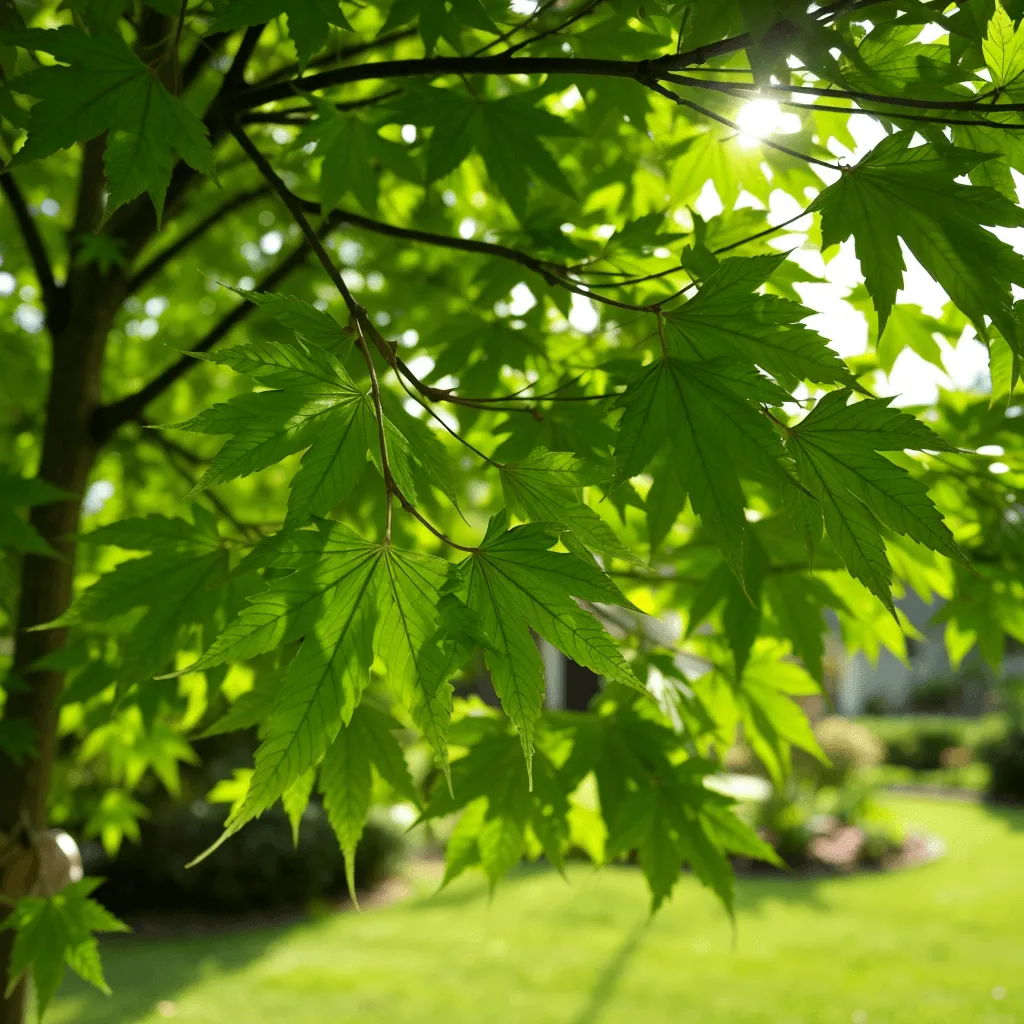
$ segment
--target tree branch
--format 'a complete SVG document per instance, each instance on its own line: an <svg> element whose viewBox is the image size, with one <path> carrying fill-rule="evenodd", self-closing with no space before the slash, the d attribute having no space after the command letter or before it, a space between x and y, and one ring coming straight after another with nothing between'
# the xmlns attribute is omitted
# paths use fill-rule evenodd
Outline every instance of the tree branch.
<svg viewBox="0 0 1024 1024"><path fill-rule="evenodd" d="M226 216L255 199L268 194L268 189L263 187L240 193L223 203L195 225L176 241L154 256L152 260L140 268L128 282L128 291L136 291L161 270L169 262Z"/></svg>
<svg viewBox="0 0 1024 1024"><path fill-rule="evenodd" d="M566 267L533 256L525 252L500 244L428 232L417 229L397 226L345 210L338 210L343 222L383 235L440 247L492 256L514 262L540 275L549 285L563 288L587 298L633 312L649 312L650 307L621 302L597 294L562 276L568 272ZM321 208L316 202L299 197L289 191L290 195L302 211L315 212Z"/></svg>
<svg viewBox="0 0 1024 1024"><path fill-rule="evenodd" d="M403 508L440 539L454 548L465 551L476 551L451 540L430 523L406 497L393 477L388 462L383 413L376 373L367 341L368 334L384 360L398 372L404 372L410 380L419 385L418 390L427 395L437 390L422 385L397 356L393 348L380 334L369 319L365 309L352 295L340 272L305 216L302 201L290 191L258 148L239 125L235 124L231 130L238 143L289 210L323 268L341 296L350 314L352 325L358 333L357 345L367 363L378 429L386 497L387 518L386 541L390 542L391 508L391 495L397 497Z"/></svg>
<svg viewBox="0 0 1024 1024"><path fill-rule="evenodd" d="M241 124L262 123L289 125L302 125L313 119L317 109L311 105L268 112L253 112L242 115L239 119ZM357 100L334 104L334 109L340 112L347 112L372 106L402 93L402 89L396 88L379 94Z"/></svg>
<svg viewBox="0 0 1024 1024"><path fill-rule="evenodd" d="M558 34L596 9L605 0L589 0L582 7L559 24L540 32L533 36L521 41L505 50L503 56L511 56L524 48L544 39Z"/></svg>
<svg viewBox="0 0 1024 1024"><path fill-rule="evenodd" d="M470 57L479 57L494 47L504 42L520 31L528 27L539 19L553 6L561 0L545 0L523 21L513 26L489 42L483 45L471 53Z"/></svg>
<svg viewBox="0 0 1024 1024"><path fill-rule="evenodd" d="M232 110L241 111L293 96L297 91L312 92L328 87L365 81L394 79L408 77L436 77L444 75L471 75L560 74L631 78L642 82L744 49L754 42L749 33L682 53L666 55L652 60L630 61L568 57L521 57L501 55L478 57L441 57L383 61L334 69L315 75L241 89L227 98L226 103Z"/></svg>
<svg viewBox="0 0 1024 1024"><path fill-rule="evenodd" d="M663 80L685 87L724 93L736 97L742 97L748 93L750 98L763 92L799 94L818 97L852 100L913 109L976 112L985 114L1024 111L1024 102L999 103L988 102L997 99L997 91L980 93L968 100L929 99L905 96L889 96L855 90L795 85L777 85L755 86L747 82L735 82L701 79L670 73L662 75Z"/></svg>
<svg viewBox="0 0 1024 1024"><path fill-rule="evenodd" d="M142 439L163 451L167 457L167 462L189 485L191 491L196 485L195 476L183 466L176 464L172 456L176 455L193 467L202 461L188 449L169 438L157 428L144 424L149 429L143 430ZM232 524L246 543L251 545L253 536L261 537L262 533L259 529L243 522L235 516L228 505L210 488L204 488L199 495L205 497L217 512L221 514L225 520Z"/></svg>
<svg viewBox="0 0 1024 1024"><path fill-rule="evenodd" d="M9 204L28 251L40 288L48 319L59 319L58 313L62 303L62 295L54 277L49 255L23 195L10 170L4 169L0 172L0 184Z"/></svg>
<svg viewBox="0 0 1024 1024"><path fill-rule="evenodd" d="M197 364L193 356L210 350L236 326L254 311L256 306L245 300L229 312L185 355L136 392L96 410L93 420L93 434L101 445L123 424L139 417L147 405L159 397L180 378ZM254 291L260 292L270 290L301 264L308 255L310 247L304 241L272 271L257 284ZM319 232L325 234L337 225L338 218L330 214L319 227Z"/></svg>
<svg viewBox="0 0 1024 1024"><path fill-rule="evenodd" d="M335 52L315 58L308 63L306 71L327 66L336 62L340 62L418 35L418 28L412 28L393 31L369 41L341 48ZM300 75L303 71L296 62L280 68L254 83L254 87L261 87Z"/></svg>
<svg viewBox="0 0 1024 1024"><path fill-rule="evenodd" d="M219 32L199 39L194 49L182 68L181 73L182 91L186 90L195 80L211 58L213 58L230 36L232 32Z"/></svg>

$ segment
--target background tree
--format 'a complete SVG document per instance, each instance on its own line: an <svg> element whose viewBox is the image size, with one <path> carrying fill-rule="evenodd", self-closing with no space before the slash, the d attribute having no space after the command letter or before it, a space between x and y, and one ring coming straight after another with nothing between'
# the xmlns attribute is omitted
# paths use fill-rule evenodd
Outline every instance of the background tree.
<svg viewBox="0 0 1024 1024"><path fill-rule="evenodd" d="M773 777L787 773L792 746L817 749L795 697L818 691L828 611L851 649L904 651L908 623L893 602L906 588L941 597L952 659L975 646L998 664L1006 633L1023 640L1017 382L1021 343L1013 286L1024 286L1024 263L1002 230L1024 226L1012 172L1022 164L1024 42L1018 2L717 0L361 0L74 0L1 2L4 423L0 518L11 647L0 733L0 843L9 913L0 948L11 975L0 1020L20 1021L29 970L45 1006L66 964L103 984L93 932L118 926L80 883L51 898L40 878L41 834L68 797L72 763L104 763L109 787L87 827L116 841L136 828L132 789L151 771L172 790L191 730L261 725L262 742L224 836L280 800L295 815L317 787L345 852L358 844L375 776L417 802L393 729L410 726L430 745L442 778L423 803L427 817L465 809L449 850L448 877L477 864L495 881L527 851L559 862L571 844L602 860L636 849L657 908L685 862L731 906L730 852L773 856L703 781L741 729ZM917 416L874 396L904 348L933 363L966 332L988 347L992 391L945 392ZM544 680L535 634L608 681L591 714L543 714ZM806 298L850 238L862 278L838 312L809 326ZM470 714L451 694L465 666L482 656L507 719ZM914 261L949 297L939 317L900 297ZM636 612L681 611L683 631L676 648L647 640ZM862 313L870 328L868 352L842 359L843 336ZM877 144L858 146L852 129L870 122ZM705 667L684 675L681 648Z"/></svg>

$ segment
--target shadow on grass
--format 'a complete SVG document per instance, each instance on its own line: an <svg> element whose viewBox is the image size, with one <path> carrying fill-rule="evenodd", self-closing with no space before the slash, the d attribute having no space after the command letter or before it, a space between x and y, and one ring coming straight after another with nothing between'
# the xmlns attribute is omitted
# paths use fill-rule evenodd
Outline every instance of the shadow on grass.
<svg viewBox="0 0 1024 1024"><path fill-rule="evenodd" d="M444 887L417 897L403 905L405 909L420 911L460 907L483 900L487 900L491 894L486 882L482 880L479 872L469 876L460 876L458 888ZM545 860L533 862L522 862L512 869L497 887L502 891L513 889L519 884L534 878L558 873L556 869Z"/></svg>
<svg viewBox="0 0 1024 1024"><path fill-rule="evenodd" d="M738 875L736 882L735 903L737 911L757 911L763 903L778 901L805 906L820 910L827 910L831 904L824 897L824 890L827 884L844 881L841 876L827 875L804 876L781 872L777 874L753 876Z"/></svg>
<svg viewBox="0 0 1024 1024"><path fill-rule="evenodd" d="M634 956L638 951L648 931L650 919L646 918L634 927L601 969L598 978L585 1003L573 1019L571 1024L596 1024L610 1001L622 977Z"/></svg>
<svg viewBox="0 0 1024 1024"><path fill-rule="evenodd" d="M1008 828L1014 831L1024 831L1024 806L1017 804L1005 804L984 802L980 805L985 812L994 818L1006 824Z"/></svg>
<svg viewBox="0 0 1024 1024"><path fill-rule="evenodd" d="M152 1013L161 1001L173 1002L187 989L208 977L236 972L262 956L273 943L291 932L294 928L274 927L259 931L235 932L192 938L188 955L182 956L181 938L150 939L127 936L107 939L100 947L103 952L117 950L117 956L104 957L107 981L114 995L105 996L69 973L59 993L57 1009L64 1012L59 1019L77 1024L117 1024L138 1019Z"/></svg>

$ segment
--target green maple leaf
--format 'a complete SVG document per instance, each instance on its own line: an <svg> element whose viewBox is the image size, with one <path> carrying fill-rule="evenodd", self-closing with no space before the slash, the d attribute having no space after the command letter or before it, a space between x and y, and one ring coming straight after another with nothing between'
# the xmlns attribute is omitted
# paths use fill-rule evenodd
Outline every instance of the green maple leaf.
<svg viewBox="0 0 1024 1024"><path fill-rule="evenodd" d="M500 466L502 485L507 507L525 518L540 522L560 523L587 547L605 554L636 562L637 558L619 539L607 522L581 500L578 494L580 487L599 482L602 476L572 454L535 449L527 458Z"/></svg>
<svg viewBox="0 0 1024 1024"><path fill-rule="evenodd" d="M303 69L311 57L326 45L331 25L351 31L352 27L340 7L339 0L303 0L297 3L286 0L221 0L214 5L218 15L213 31L226 31L263 23L281 15L287 15L288 31L295 46L300 65Z"/></svg>
<svg viewBox="0 0 1024 1024"><path fill-rule="evenodd" d="M781 255L728 259L703 283L695 296L681 306L664 314L665 330L671 353L684 359L711 359L724 356L759 366L773 376L794 386L802 379L824 383L853 382L848 368L820 335L800 324L812 311L790 300L757 291L787 258Z"/></svg>
<svg viewBox="0 0 1024 1024"><path fill-rule="evenodd" d="M844 390L828 393L802 421L788 432L787 446L794 456L801 480L821 502L826 531L852 575L861 580L895 614L890 593L891 572L879 523L955 560L965 561L941 515L929 497L926 486L880 453L884 451L919 450L946 451L955 450L916 418L889 407L889 400L877 399L847 404L850 392Z"/></svg>
<svg viewBox="0 0 1024 1024"><path fill-rule="evenodd" d="M471 866L481 866L492 887L523 857L533 839L550 863L561 869L568 844L568 786L565 778L540 748L533 754L532 786L517 737L502 722L489 719L473 722L473 732L480 733L466 755L451 763L451 789L437 785L423 814L424 821L462 811L446 853L445 885Z"/></svg>
<svg viewBox="0 0 1024 1024"><path fill-rule="evenodd" d="M822 761L827 760L818 743L809 721L794 698L819 693L819 687L807 672L790 660L784 660L779 650L767 647L755 652L747 664L741 678L732 678L728 683L744 732L755 754L765 766L776 785L781 785L790 772L792 747L796 746Z"/></svg>
<svg viewBox="0 0 1024 1024"><path fill-rule="evenodd" d="M47 627L85 622L100 623L138 609L147 609L120 644L121 662L117 677L121 686L147 681L172 663L184 630L195 624L208 624L222 601L215 588L227 581L228 556L220 541L211 515L198 507L194 507L195 525L182 519L153 515L140 519L126 519L94 531L81 539L87 543L113 545L129 550L150 552L147 556L123 561L84 591L65 614Z"/></svg>
<svg viewBox="0 0 1024 1024"><path fill-rule="evenodd" d="M888 137L816 198L809 209L820 213L823 248L853 236L865 283L875 305L882 333L903 281L904 264L900 239L984 336L987 316L1015 349L1019 348L1016 325L1012 312L1012 284L1024 284L1024 259L982 225L1009 227L1024 226L1024 213L992 188L958 184L955 179L989 158L984 154L932 143L910 148L912 133L907 130Z"/></svg>
<svg viewBox="0 0 1024 1024"><path fill-rule="evenodd" d="M480 0L450 0L447 5L444 0L394 0L389 9L383 32L416 20L428 55L434 51L438 39L444 38L456 51L462 51L461 34L465 27L495 32L496 28Z"/></svg>
<svg viewBox="0 0 1024 1024"><path fill-rule="evenodd" d="M342 327L331 315L294 296L271 292L259 292L223 285L259 307L284 326L295 332L300 338L312 345L326 348L337 354L345 339Z"/></svg>
<svg viewBox="0 0 1024 1024"><path fill-rule="evenodd" d="M251 598L247 606L191 670L260 654L304 636L299 652L289 665L266 723L245 802L226 827L228 835L273 804L295 780L315 764L343 723L349 720L369 681L374 623L375 576L382 550L340 524L331 522L316 534L304 532L283 540L287 547L273 563L275 568L293 568L292 574L273 581L272 588Z"/></svg>
<svg viewBox="0 0 1024 1024"><path fill-rule="evenodd" d="M90 814L85 826L84 834L89 837L99 837L107 856L112 858L116 856L125 838L137 843L141 837L139 821L149 815L147 808L122 789L108 789L103 795L99 803Z"/></svg>
<svg viewBox="0 0 1024 1024"><path fill-rule="evenodd" d="M66 964L86 981L109 994L100 964L98 948L94 932L128 932L129 928L88 896L101 884L101 879L85 878L69 886L50 899L31 895L20 899L0 923L0 930L13 929L15 933L5 994L9 996L22 978L30 971L34 979L39 1013L43 1015L60 984Z"/></svg>
<svg viewBox="0 0 1024 1024"><path fill-rule="evenodd" d="M972 184L992 186L1016 204L1016 188L1011 170L1024 171L1024 141L1020 137L1021 116L1019 111L1001 111L993 107L979 123L952 126L953 138L957 144L986 154L989 158L968 171ZM996 2L981 49L993 89L1010 102L1020 102L1024 92L1021 74L1024 69L1024 29L1017 27L1000 2Z"/></svg>
<svg viewBox="0 0 1024 1024"><path fill-rule="evenodd" d="M201 738L258 727L263 725L273 708L281 685L281 675L275 671L259 674L253 687L237 697L226 712L200 733Z"/></svg>
<svg viewBox="0 0 1024 1024"><path fill-rule="evenodd" d="M0 465L0 548L9 548L16 551L45 555L55 554L53 549L39 534L32 525L19 515L16 510L50 504L67 499L71 496L40 478L26 478L12 473Z"/></svg>
<svg viewBox="0 0 1024 1024"><path fill-rule="evenodd" d="M319 769L319 786L328 820L337 837L345 859L346 878L351 898L356 901L354 870L356 849L363 832L372 794L372 768L405 799L418 806L420 799L410 776L405 758L393 731L399 724L388 715L365 703L357 708L348 724L340 730L325 755Z"/></svg>
<svg viewBox="0 0 1024 1024"><path fill-rule="evenodd" d="M315 141L317 155L322 156L319 183L319 193L322 213L333 209L347 193L351 193L363 207L372 212L377 210L380 181L377 163L405 180L420 184L422 176L404 145L381 138L375 127L356 114L341 114L329 103L313 95L312 99L319 116L302 130L295 143L300 149Z"/></svg>
<svg viewBox="0 0 1024 1024"><path fill-rule="evenodd" d="M147 191L160 218L173 164L177 156L202 174L214 175L213 154L204 125L178 98L172 95L118 35L102 30L90 36L68 25L55 30L32 30L5 34L6 40L51 54L65 65L40 68L18 78L13 87L41 100L31 109L28 138L11 163L15 167L108 132L105 159L108 188L107 214Z"/></svg>
<svg viewBox="0 0 1024 1024"><path fill-rule="evenodd" d="M652 895L652 912L669 896L686 861L700 880L718 895L731 914L733 905L733 876L725 854L732 851L778 864L775 852L733 814L730 800L705 788L703 778L715 768L710 762L693 759L679 761L681 737L666 726L638 714L629 703L622 702L613 713L580 724L573 753L565 769L578 775L592 769L597 779L602 813L608 832L605 856L610 861L635 849Z"/></svg>
<svg viewBox="0 0 1024 1024"><path fill-rule="evenodd" d="M670 457L660 456L656 461L655 468L652 474L653 482L645 498L644 505L647 519L648 539L652 553L659 547L685 508L687 497L685 485L675 463Z"/></svg>
<svg viewBox="0 0 1024 1024"><path fill-rule="evenodd" d="M489 176L521 221L525 215L531 175L572 198L575 194L561 167L541 140L546 137L574 136L576 131L563 120L537 107L540 93L523 93L485 102L452 90L431 88L415 90L394 105L403 118L434 127L427 146L427 181L432 182L455 170L475 149L483 158Z"/></svg>
<svg viewBox="0 0 1024 1024"><path fill-rule="evenodd" d="M275 389L241 395L206 409L193 419L172 425L174 429L217 435L231 434L200 479L192 493L218 482L246 476L268 467L297 452L307 448L289 494L286 526L304 526L314 516L323 516L352 491L366 465L368 447L375 438L376 430L368 394L356 386L337 357L326 349L296 342L254 342L204 357L210 361L230 366Z"/></svg>
<svg viewBox="0 0 1024 1024"><path fill-rule="evenodd" d="M435 637L439 625L438 608L441 587L446 583L448 563L437 557L388 547L382 554L378 595L378 615L374 646L386 666L388 677L397 697L408 710L415 723L445 764L447 756L447 731L451 713L451 689L446 676L430 677L421 671L422 652Z"/></svg>
<svg viewBox="0 0 1024 1024"><path fill-rule="evenodd" d="M820 685L823 681L824 637L825 627L822 609L826 607L848 611L843 602L823 581L806 573L787 572L774 574L765 581L765 591L780 632L790 641L794 652L808 672Z"/></svg>
<svg viewBox="0 0 1024 1024"><path fill-rule="evenodd" d="M354 712L369 681L369 669L375 654L384 664L394 691L443 759L446 753L446 733L451 704L445 678L422 676L417 669L423 648L434 638L439 625L439 589L445 580L447 563L434 557L367 542L340 523L318 521L319 530L278 534L255 551L253 563L275 571L266 590L249 598L249 603L188 672L255 656L302 638L302 645L285 673L263 728L263 742L256 752L255 767L244 803L229 821L221 841L272 804L314 764Z"/></svg>
<svg viewBox="0 0 1024 1024"><path fill-rule="evenodd" d="M715 607L724 602L722 614L722 626L733 654L736 677L741 678L761 626L761 593L770 567L766 553L753 532L749 530L744 547L743 579L745 589L740 587L736 576L726 563L722 563L709 576L696 595L690 609L689 635L694 631Z"/></svg>
<svg viewBox="0 0 1024 1024"><path fill-rule="evenodd" d="M982 43L982 53L991 78L991 85L999 90L1012 87L1019 93L1024 86L1019 80L1024 70L1024 28L1016 26L1000 2L996 2L986 35Z"/></svg>
<svg viewBox="0 0 1024 1024"><path fill-rule="evenodd" d="M288 786L282 795L281 802L291 826L294 847L298 848L301 824L302 818L309 802L316 779L316 772L314 768L309 768Z"/></svg>
<svg viewBox="0 0 1024 1024"><path fill-rule="evenodd" d="M944 371L941 349L935 336L942 337L952 345L958 341L964 325L957 314L951 318L951 324L924 314L920 308L910 305L900 304L893 307L884 333L878 340L876 350L880 366L887 374L891 372L897 358L904 348L909 348L927 362Z"/></svg>
<svg viewBox="0 0 1024 1024"><path fill-rule="evenodd" d="M494 646L484 653L494 687L505 710L518 730L528 764L533 750L534 727L542 708L545 687L543 666L530 628L575 661L612 680L643 689L610 636L604 630L596 618L580 608L573 598L632 607L602 571L575 556L549 551L556 539L549 525L529 524L508 530L508 514L504 511L491 518L482 545L460 565L467 606L479 616L480 625Z"/></svg>
<svg viewBox="0 0 1024 1024"><path fill-rule="evenodd" d="M666 357L648 366L616 401L623 409L616 446L616 483L641 473L665 444L694 511L741 580L745 498L738 471L738 463L749 473L783 482L790 481L781 465L782 447L770 424L750 400L778 403L785 394L767 379L722 360L700 361ZM723 458L723 447L732 458Z"/></svg>

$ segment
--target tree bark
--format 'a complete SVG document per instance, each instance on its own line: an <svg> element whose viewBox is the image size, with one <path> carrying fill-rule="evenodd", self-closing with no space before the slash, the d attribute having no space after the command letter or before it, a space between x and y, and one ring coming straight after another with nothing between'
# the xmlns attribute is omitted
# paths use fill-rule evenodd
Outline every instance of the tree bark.
<svg viewBox="0 0 1024 1024"><path fill-rule="evenodd" d="M29 720L35 732L36 750L18 765L0 754L0 832L25 846L33 833L46 827L48 795L57 739L56 733L64 673L55 669L33 670L32 664L65 644L65 629L27 632L30 628L52 620L65 611L72 597L75 551L82 498L98 447L91 428L94 410L100 405L103 353L114 315L125 295L123 272L104 276L91 266L75 273L67 285L65 323L53 333L53 360L38 476L70 493L68 500L33 509L31 523L61 557L25 556L22 566L12 675L21 682L8 696L3 717ZM25 1013L25 983L19 984L9 998L3 997L14 934L0 931L0 1024L22 1024ZM17 899L32 882L9 871L3 886L4 895Z"/></svg>

